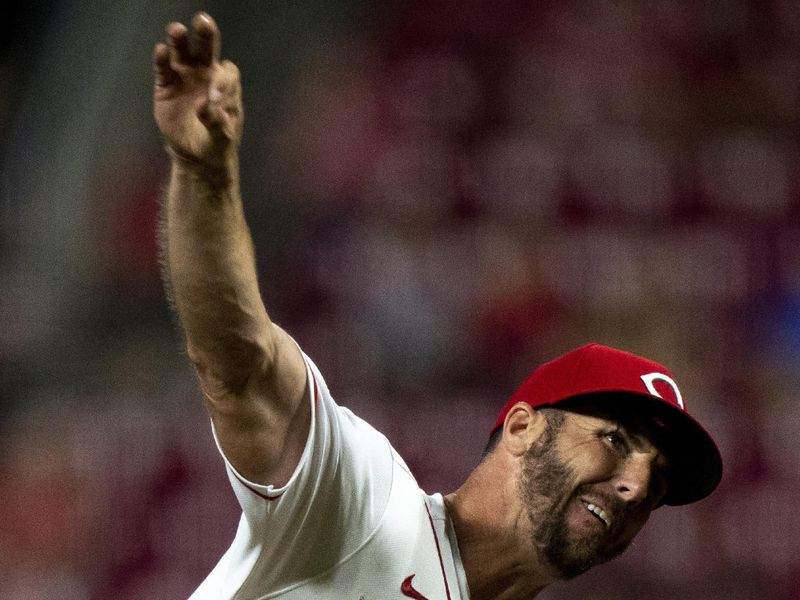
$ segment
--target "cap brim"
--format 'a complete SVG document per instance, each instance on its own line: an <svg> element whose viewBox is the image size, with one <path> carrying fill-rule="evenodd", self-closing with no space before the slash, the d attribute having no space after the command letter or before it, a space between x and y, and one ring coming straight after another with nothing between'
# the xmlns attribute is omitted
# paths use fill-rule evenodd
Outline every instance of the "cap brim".
<svg viewBox="0 0 800 600"><path fill-rule="evenodd" d="M621 391L602 391L566 398L555 403L558 407L568 409L570 403L591 405L601 407L608 402L651 417L663 431L663 451L667 454L670 464L667 478L667 493L661 504L675 506L688 504L702 499L711 494L721 481L722 473L722 459L716 444L700 423L688 414L672 404L654 397L625 390Z"/></svg>

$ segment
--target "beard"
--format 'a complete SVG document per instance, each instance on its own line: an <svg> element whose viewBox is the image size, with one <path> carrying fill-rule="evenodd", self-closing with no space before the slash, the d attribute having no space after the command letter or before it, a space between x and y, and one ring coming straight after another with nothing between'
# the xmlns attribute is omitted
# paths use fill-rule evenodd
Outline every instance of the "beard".
<svg viewBox="0 0 800 600"><path fill-rule="evenodd" d="M580 486L573 490L574 475L567 465L559 459L553 441L555 433L549 426L541 438L526 451L520 482L520 494L527 510L532 532L532 540L534 547L560 574L563 579L572 579L588 570L621 554L629 544L621 535L621 525L625 522L622 502L614 498L607 498L606 511L615 516L614 523L610 529L594 533L586 533L579 536L571 531L567 519L567 511L573 501L589 490L589 485Z"/></svg>

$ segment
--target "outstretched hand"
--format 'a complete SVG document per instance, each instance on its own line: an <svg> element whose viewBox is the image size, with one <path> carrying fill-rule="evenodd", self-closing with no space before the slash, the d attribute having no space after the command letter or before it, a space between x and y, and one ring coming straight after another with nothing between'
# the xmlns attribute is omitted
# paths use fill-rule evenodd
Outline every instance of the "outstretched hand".
<svg viewBox="0 0 800 600"><path fill-rule="evenodd" d="M239 71L233 63L226 60L220 61L221 32L214 20L207 13L197 13L192 20L192 26L196 34L196 44L190 45L188 28L181 23L172 22L167 27L168 44L156 43L153 56L155 76L154 95L154 118L170 150L180 158L216 169L228 166L228 160L236 155L241 138L243 115Z"/></svg>

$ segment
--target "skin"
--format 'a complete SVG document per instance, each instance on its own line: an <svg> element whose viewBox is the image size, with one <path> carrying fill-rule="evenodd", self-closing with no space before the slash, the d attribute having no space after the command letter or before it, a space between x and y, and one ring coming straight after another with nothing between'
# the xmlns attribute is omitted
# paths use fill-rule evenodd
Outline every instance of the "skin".
<svg viewBox="0 0 800 600"><path fill-rule="evenodd" d="M632 422L625 425L610 416L594 411L566 412L564 424L548 441L546 417L524 403L517 403L507 415L500 444L473 472L459 489L445 498L459 542L459 547L473 600L496 598L505 600L531 598L553 581L572 577L622 552L640 530L665 493L663 474L667 459L650 440L647 429ZM610 528L587 509L589 503L601 506L610 517Z"/></svg>
<svg viewBox="0 0 800 600"><path fill-rule="evenodd" d="M572 578L624 551L646 521L655 505L663 496L665 488L658 463L661 457L646 437L633 435L630 428L622 427L616 420L603 416L592 416L570 413L563 432L556 443L541 445L537 442L525 454L519 493L528 507L528 515L534 529L532 538L549 562L555 566L564 578ZM618 493L610 493L603 484L608 474L619 469L638 469L642 472L629 475L628 486L648 481L647 502L628 502ZM590 504L602 508L604 515L594 515L588 509ZM649 458L654 460L653 468L645 463ZM634 495L631 487L627 495Z"/></svg>
<svg viewBox="0 0 800 600"><path fill-rule="evenodd" d="M190 44L188 28L177 22L167 26L167 42L154 46L154 116L172 160L161 239L166 286L183 328L188 355L193 363L221 446L235 469L255 483L285 485L298 463L311 422L305 365L296 344L269 318L259 291L252 241L245 220L239 186L239 149L244 121L239 73L233 63L220 59L220 31L211 17L200 12L191 20L197 44ZM531 598L553 581L574 575L622 551L641 528L663 494L662 473L665 460L639 423L622 423L592 409L571 410L556 435L549 437L545 416L521 402L507 414L500 443L455 492L446 497L473 600ZM585 508L589 501L603 507L613 523L609 529Z"/></svg>
<svg viewBox="0 0 800 600"><path fill-rule="evenodd" d="M192 21L197 44L189 44L189 31L183 24L174 22L167 25L167 41L154 47L154 116L172 159L161 240L167 287L185 334L187 353L194 364L218 438L229 460L240 473L255 483L285 484L300 458L310 422L310 406L307 398L305 366L299 351L287 334L271 321L260 296L251 237L245 219L239 187L239 156L243 119L239 71L232 62L220 60L220 31L212 18L201 12Z"/></svg>

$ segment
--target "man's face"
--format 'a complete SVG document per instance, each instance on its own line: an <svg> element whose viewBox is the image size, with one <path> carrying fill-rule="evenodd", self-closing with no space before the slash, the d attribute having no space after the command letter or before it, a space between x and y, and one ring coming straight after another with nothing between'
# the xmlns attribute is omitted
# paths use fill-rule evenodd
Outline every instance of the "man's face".
<svg viewBox="0 0 800 600"><path fill-rule="evenodd" d="M557 430L549 424L547 430L525 453L519 492L528 512L534 546L564 578L572 578L618 555L625 550L666 492L663 474L666 459L652 444L642 428L631 422L623 424L595 410L565 413L565 420Z"/></svg>

